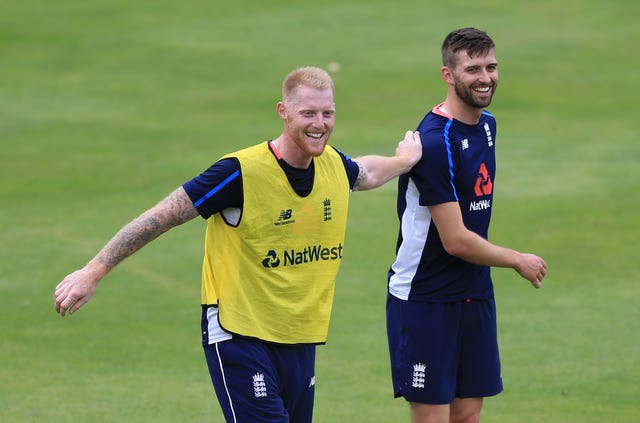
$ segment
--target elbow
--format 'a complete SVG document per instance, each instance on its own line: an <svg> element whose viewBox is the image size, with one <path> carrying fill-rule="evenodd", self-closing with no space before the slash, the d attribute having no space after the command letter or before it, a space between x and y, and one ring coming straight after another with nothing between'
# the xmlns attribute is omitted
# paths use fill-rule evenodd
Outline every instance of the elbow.
<svg viewBox="0 0 640 423"><path fill-rule="evenodd" d="M448 254L456 257L463 258L468 254L468 249L466 244L460 240L452 239L454 240L442 240L443 248Z"/></svg>
<svg viewBox="0 0 640 423"><path fill-rule="evenodd" d="M387 182L387 181L383 179L369 173L366 177L358 181L356 185L356 191L364 191L374 189L379 187Z"/></svg>
<svg viewBox="0 0 640 423"><path fill-rule="evenodd" d="M456 256L456 257L460 254L460 250L457 246L448 244L443 244L444 249L449 255Z"/></svg>

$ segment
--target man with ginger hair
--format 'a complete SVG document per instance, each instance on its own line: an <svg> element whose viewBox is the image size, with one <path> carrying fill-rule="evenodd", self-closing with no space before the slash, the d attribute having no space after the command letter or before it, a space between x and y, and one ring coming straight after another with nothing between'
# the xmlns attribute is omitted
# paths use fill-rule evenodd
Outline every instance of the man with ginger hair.
<svg viewBox="0 0 640 423"><path fill-rule="evenodd" d="M275 106L284 130L278 137L224 156L201 174L183 184L161 201L122 228L87 265L65 277L55 290L55 310L62 315L74 313L90 299L101 279L120 262L163 233L200 215L207 220L202 277L202 341L209 370L219 403L228 422L312 422L315 385L315 347L326 342L337 271L342 258L350 191L376 188L410 169L421 157L419 134L407 131L392 157L370 155L352 159L333 147L326 148L335 120L334 85L328 73L316 67L302 67L291 72L283 81L282 100Z"/></svg>

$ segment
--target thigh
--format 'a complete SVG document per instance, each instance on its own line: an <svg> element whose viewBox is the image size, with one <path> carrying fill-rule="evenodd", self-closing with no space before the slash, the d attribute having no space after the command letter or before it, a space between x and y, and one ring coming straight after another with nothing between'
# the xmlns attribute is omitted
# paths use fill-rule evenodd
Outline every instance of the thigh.
<svg viewBox="0 0 640 423"><path fill-rule="evenodd" d="M450 404L438 404L440 405L416 403L412 402L410 405L411 423L450 423Z"/></svg>
<svg viewBox="0 0 640 423"><path fill-rule="evenodd" d="M387 304L387 324L392 376L395 397L402 396L409 402L426 404L450 404L455 397L458 360L457 340L460 317L459 313L460 303L430 303L406 301L398 299L390 295Z"/></svg>
<svg viewBox="0 0 640 423"><path fill-rule="evenodd" d="M285 408L288 412L291 422L297 423L312 422L315 390L315 353L316 349L315 345L292 345L294 346L277 347L277 360L279 364L280 384L283 400Z"/></svg>
<svg viewBox="0 0 640 423"><path fill-rule="evenodd" d="M205 354L211 377L217 396L227 422L253 422L288 423L289 417L280 393L279 376L272 356L267 345L258 341L248 340L240 338L233 339L212 344L205 347Z"/></svg>
<svg viewBox="0 0 640 423"><path fill-rule="evenodd" d="M461 304L463 320L461 327L460 348L460 359L458 385L456 396L462 398L484 397L496 395L501 392L503 388L501 376L501 368L499 354L497 334L496 309L494 299L487 300L475 300Z"/></svg>

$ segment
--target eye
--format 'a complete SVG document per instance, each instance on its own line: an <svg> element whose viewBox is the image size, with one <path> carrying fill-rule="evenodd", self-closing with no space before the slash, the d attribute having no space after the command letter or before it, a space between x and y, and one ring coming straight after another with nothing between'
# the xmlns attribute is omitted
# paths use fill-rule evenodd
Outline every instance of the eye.
<svg viewBox="0 0 640 423"><path fill-rule="evenodd" d="M324 116L329 118L334 116L335 112L336 111L325 111L323 114Z"/></svg>

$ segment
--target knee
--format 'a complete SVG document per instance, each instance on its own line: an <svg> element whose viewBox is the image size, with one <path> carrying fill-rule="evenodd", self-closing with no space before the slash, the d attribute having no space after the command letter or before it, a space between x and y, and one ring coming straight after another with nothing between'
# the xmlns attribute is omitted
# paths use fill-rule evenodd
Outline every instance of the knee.
<svg viewBox="0 0 640 423"><path fill-rule="evenodd" d="M478 398L469 398L464 400L456 399L452 405L450 416L450 423L480 423L480 413L482 405L482 399Z"/></svg>
<svg viewBox="0 0 640 423"><path fill-rule="evenodd" d="M450 423L479 423L480 421L480 416L478 412L477 414L465 415L456 415L452 414L451 416Z"/></svg>

